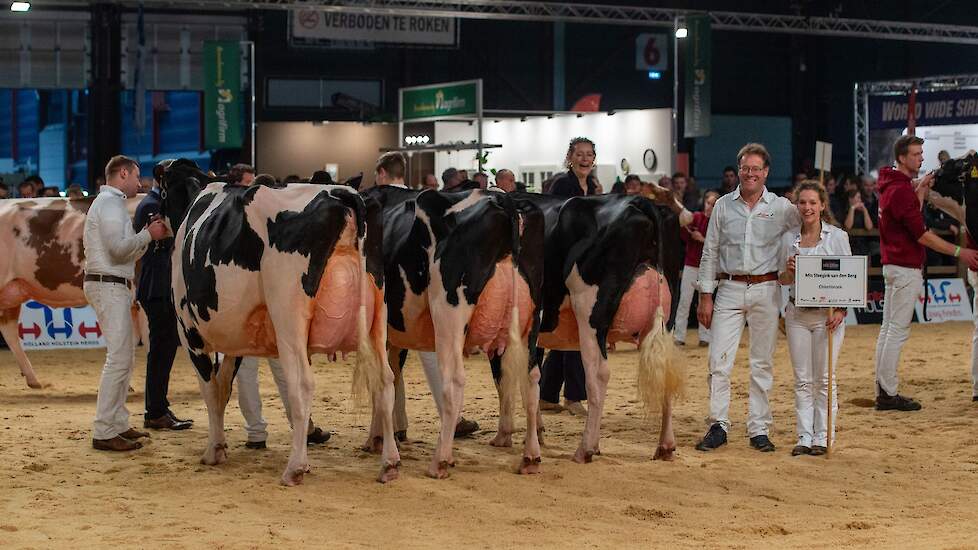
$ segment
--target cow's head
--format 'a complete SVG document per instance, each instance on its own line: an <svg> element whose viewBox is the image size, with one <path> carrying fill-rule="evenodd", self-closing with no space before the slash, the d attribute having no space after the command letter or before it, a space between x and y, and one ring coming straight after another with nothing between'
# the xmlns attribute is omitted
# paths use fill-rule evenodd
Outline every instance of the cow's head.
<svg viewBox="0 0 978 550"><path fill-rule="evenodd" d="M963 216L969 233L973 236L978 235L978 154L972 153L963 157L946 161L935 174L935 180L932 190L938 194L965 206ZM963 214L950 214L960 220ZM949 209L936 205L943 210L947 211ZM967 208L969 204L975 207Z"/></svg>
<svg viewBox="0 0 978 550"><path fill-rule="evenodd" d="M154 167L154 177L160 184L162 200L161 209L162 214L167 218L173 231L176 232L183 220L190 206L203 187L215 178L204 172L192 160L180 158L163 160Z"/></svg>

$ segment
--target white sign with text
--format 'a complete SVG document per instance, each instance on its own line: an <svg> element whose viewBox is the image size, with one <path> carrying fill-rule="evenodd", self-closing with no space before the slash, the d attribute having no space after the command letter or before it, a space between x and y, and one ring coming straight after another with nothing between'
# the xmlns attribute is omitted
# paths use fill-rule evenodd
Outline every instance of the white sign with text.
<svg viewBox="0 0 978 550"><path fill-rule="evenodd" d="M868 281L867 272L867 256L808 256L798 255L796 261L795 292L795 304L799 307L865 307Z"/></svg>
<svg viewBox="0 0 978 550"><path fill-rule="evenodd" d="M63 308L55 308L32 301L22 304L18 325L18 332L23 349L86 348L105 347L104 338L94 311L90 306Z"/></svg>

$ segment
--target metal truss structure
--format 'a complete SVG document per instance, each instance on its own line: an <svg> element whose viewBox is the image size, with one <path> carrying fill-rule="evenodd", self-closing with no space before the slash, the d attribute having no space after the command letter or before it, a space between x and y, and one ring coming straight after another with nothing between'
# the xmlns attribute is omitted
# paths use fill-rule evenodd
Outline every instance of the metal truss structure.
<svg viewBox="0 0 978 550"><path fill-rule="evenodd" d="M300 9L375 14L453 17L467 19L482 19L565 22L636 26L672 26L676 18L701 12L663 8L507 0L320 0L316 1L268 0L143 0L146 7L199 10ZM825 17L809 17L785 15L711 11L712 27L721 30L831 36L978 45L978 27L955 25ZM33 3L37 8L88 5L80 0L38 0ZM122 0L123 5L138 5L137 0Z"/></svg>
<svg viewBox="0 0 978 550"><path fill-rule="evenodd" d="M870 96L887 95L905 95L915 88L920 92L931 92L978 88L978 74L934 76L917 79L906 79L885 81L857 82L854 87L854 118L855 160L857 171L865 174L870 172L869 145L870 132L869 123L869 100Z"/></svg>

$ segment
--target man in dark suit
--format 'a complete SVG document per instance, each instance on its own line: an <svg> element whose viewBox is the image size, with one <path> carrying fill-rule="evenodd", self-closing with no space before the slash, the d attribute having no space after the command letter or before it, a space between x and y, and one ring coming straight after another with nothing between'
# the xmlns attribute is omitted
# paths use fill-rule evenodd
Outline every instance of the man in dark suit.
<svg viewBox="0 0 978 550"><path fill-rule="evenodd" d="M174 239L170 237L152 243L141 259L141 268L137 290L137 300L146 313L149 325L149 346L147 357L144 427L162 430L183 430L192 427L193 420L179 420L169 408L167 397L170 373L179 343L176 318L171 298L171 255ZM154 186L137 207L133 223L137 232L152 221L160 213L161 195L157 176Z"/></svg>

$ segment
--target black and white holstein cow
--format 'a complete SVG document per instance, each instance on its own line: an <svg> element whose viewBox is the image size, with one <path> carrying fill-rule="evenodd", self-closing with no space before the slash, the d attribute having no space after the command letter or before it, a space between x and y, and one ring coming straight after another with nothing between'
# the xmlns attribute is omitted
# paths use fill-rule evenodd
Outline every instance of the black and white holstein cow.
<svg viewBox="0 0 978 550"><path fill-rule="evenodd" d="M537 426L539 369L528 370L528 340L541 295L543 244L543 214L533 203L516 200L508 195L478 190L454 193L427 190L422 192L384 185L363 193L383 204L384 213L384 261L389 345L393 353L403 349L436 352L442 380L441 433L427 474L438 479L448 477L452 465L455 427L462 408L465 378L463 355L476 348L502 356L502 375L499 387L500 406L503 413L495 445L511 446L512 418L516 392L522 393L527 416L527 430L520 473L537 473L541 457ZM376 416L370 436L380 436ZM375 439L368 440L367 447L377 444Z"/></svg>
<svg viewBox="0 0 978 550"><path fill-rule="evenodd" d="M309 421L314 385L309 356L313 353L357 352L354 377L355 395L370 392L384 441L379 482L396 479L400 462L392 431L393 375L385 354L387 314L383 298L382 218L379 203L365 200L347 187L292 184L279 188L260 186L242 187L216 182L201 188L202 175L190 161L178 160L168 164L162 180L163 212L176 231L173 258L172 285L181 338L196 369L209 417L209 442L201 462L212 466L226 461L224 417L238 358L245 356L278 356L283 366L292 414L293 437L291 455L281 479L284 485L298 484L308 470L305 428ZM222 361L215 360L216 351L225 354Z"/></svg>
<svg viewBox="0 0 978 550"><path fill-rule="evenodd" d="M678 218L674 213L641 196L611 195L565 198L546 195L523 195L538 204L545 214L545 270L542 303L542 314L537 345L546 349L580 351L585 369L588 412L582 440L573 458L577 463L591 462L593 456L599 453L600 423L610 375L607 354L608 345L624 341L637 343L640 348L637 388L640 399L648 411L659 406L662 418L659 444L653 458L671 460L676 449L671 417L673 401L681 391L683 383L681 369L672 356L672 338L667 329L672 310L670 287L675 290L681 261Z"/></svg>

